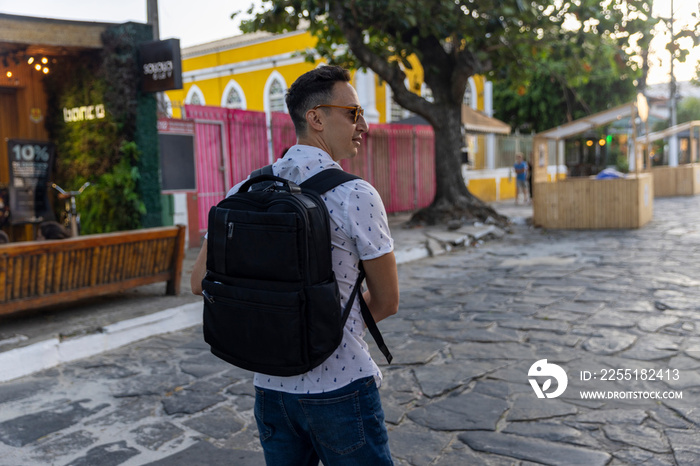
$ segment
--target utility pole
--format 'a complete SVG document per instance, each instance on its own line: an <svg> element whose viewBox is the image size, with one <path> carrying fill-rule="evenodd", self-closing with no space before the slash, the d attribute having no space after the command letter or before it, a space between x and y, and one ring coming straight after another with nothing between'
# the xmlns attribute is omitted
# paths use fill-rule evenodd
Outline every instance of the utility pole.
<svg viewBox="0 0 700 466"><path fill-rule="evenodd" d="M671 57L670 96L671 128L677 124L677 110L676 93L677 95L676 82L674 72L675 50L674 33L674 11L673 0L670 0L671 13L670 18L671 47ZM672 167L678 166L678 139L676 134L671 136L669 143L669 157L668 164Z"/></svg>
<svg viewBox="0 0 700 466"><path fill-rule="evenodd" d="M158 0L147 0L147 23L151 25L153 29L153 40L159 40L159 29L158 6Z"/></svg>
<svg viewBox="0 0 700 466"><path fill-rule="evenodd" d="M158 0L146 0L147 4L147 24L151 24L153 32L153 40L156 41L160 39L158 9ZM163 92L159 92L155 94L158 115L168 116L168 112Z"/></svg>

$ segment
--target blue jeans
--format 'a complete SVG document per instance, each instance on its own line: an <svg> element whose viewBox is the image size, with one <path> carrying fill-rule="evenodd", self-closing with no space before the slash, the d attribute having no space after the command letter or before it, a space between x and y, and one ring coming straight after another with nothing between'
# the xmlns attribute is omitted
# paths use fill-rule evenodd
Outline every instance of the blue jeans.
<svg viewBox="0 0 700 466"><path fill-rule="evenodd" d="M256 387L255 415L266 462L268 466L317 465L320 459L325 466L346 465L393 465L388 443L388 436L384 421L384 415L378 391L372 376L355 381L337 390L318 394L293 394Z"/></svg>

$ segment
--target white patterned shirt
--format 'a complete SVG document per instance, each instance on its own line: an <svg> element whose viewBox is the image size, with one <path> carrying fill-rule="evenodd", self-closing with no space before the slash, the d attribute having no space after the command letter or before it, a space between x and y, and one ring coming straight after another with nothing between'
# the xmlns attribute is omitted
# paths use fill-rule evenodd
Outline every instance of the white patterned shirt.
<svg viewBox="0 0 700 466"><path fill-rule="evenodd" d="M330 214L333 269L337 278L343 309L353 289L359 272L359 261L375 259L393 251L393 241L390 234L384 205L376 189L364 180L354 180L342 184L322 195ZM254 386L290 393L321 393L338 389L360 378L374 376L377 386L381 385L382 374L369 352L368 345L364 340L365 328L358 299L356 297L344 328L342 343L331 356L319 366L304 374L286 377L273 376L255 373ZM284 157L273 164L273 173L298 184L325 169L341 167L324 151L315 147L303 145L295 145L288 150ZM237 192L245 180L232 188L226 196Z"/></svg>

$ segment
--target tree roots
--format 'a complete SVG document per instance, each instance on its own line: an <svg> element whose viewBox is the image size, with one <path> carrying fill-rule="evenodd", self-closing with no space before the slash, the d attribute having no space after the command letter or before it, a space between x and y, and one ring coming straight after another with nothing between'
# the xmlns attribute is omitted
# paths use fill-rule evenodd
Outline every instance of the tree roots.
<svg viewBox="0 0 700 466"><path fill-rule="evenodd" d="M409 228L413 227L445 224L445 225L458 223L465 224L477 222L490 223L494 224L502 228L507 228L510 224L509 218L498 213L493 208L482 201L474 197L469 198L465 197L461 197L456 202L438 201L434 201L431 205L416 212L412 216L405 226Z"/></svg>

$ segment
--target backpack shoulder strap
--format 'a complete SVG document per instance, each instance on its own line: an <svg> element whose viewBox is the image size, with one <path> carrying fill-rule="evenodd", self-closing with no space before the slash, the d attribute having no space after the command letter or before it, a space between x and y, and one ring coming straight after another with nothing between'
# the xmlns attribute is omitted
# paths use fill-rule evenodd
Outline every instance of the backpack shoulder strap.
<svg viewBox="0 0 700 466"><path fill-rule="evenodd" d="M357 179L361 179L360 177L339 169L326 169L311 177L299 185L303 189L308 189L313 191L320 195L345 182Z"/></svg>
<svg viewBox="0 0 700 466"><path fill-rule="evenodd" d="M341 320L344 324L349 316L353 303L356 298L359 300L361 313L368 329L380 350L390 364L393 358L383 339L381 334L361 293L362 284L366 276L361 260L359 264L360 271L356 283L343 312ZM307 180L300 185L303 189L309 189L316 192L320 195L345 182L362 178L339 169L327 169L320 172Z"/></svg>
<svg viewBox="0 0 700 466"><path fill-rule="evenodd" d="M250 176L251 179L258 176L263 175L273 175L273 172L272 165L267 165L265 166L260 168L253 171Z"/></svg>
<svg viewBox="0 0 700 466"><path fill-rule="evenodd" d="M360 301L361 311L364 321L378 348L385 357L388 364L391 364L393 357L384 341L375 321L361 293L358 296Z"/></svg>
<svg viewBox="0 0 700 466"><path fill-rule="evenodd" d="M252 179L262 175L274 175L272 165L266 165L266 166L259 168L250 173L249 179ZM274 183L273 181L261 181L263 182L253 184L250 188L250 191L260 191L265 189Z"/></svg>
<svg viewBox="0 0 700 466"><path fill-rule="evenodd" d="M361 313L366 326L378 347L386 359L389 364L393 361L393 357L384 341L380 331L362 294L361 290L363 281L367 277L361 260L359 263L359 274L353 290L349 298L346 306L342 315L343 326L348 318L355 298L359 299Z"/></svg>

